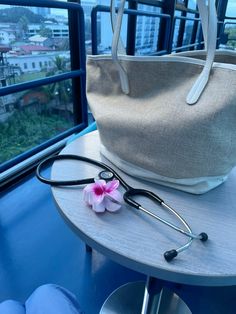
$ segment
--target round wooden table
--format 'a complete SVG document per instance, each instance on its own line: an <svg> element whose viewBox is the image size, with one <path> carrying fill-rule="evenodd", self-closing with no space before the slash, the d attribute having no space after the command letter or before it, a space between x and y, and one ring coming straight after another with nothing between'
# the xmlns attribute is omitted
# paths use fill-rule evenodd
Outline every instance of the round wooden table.
<svg viewBox="0 0 236 314"><path fill-rule="evenodd" d="M105 162L114 168L128 184L134 187L148 189L160 196L165 202L177 210L189 224L195 233L206 232L210 238L207 242L194 241L190 248L178 255L175 259L168 263L163 256L164 251L176 248L186 242L186 237L148 216L144 213L126 205L122 206L121 210L115 213L106 212L101 214L96 214L83 201L82 192L83 186L65 187L53 187L52 192L61 214L66 221L86 244L97 250L118 263L149 276L172 282L194 285L209 286L227 286L236 285L236 168L231 172L227 181L222 185L203 195L194 195L136 179L127 175L119 170L101 155L99 151L100 141L98 132L96 131L77 139L62 150L61 154L73 154L85 156ZM52 179L74 179L90 177L96 177L100 169L82 162L70 161L58 161L53 164L52 173ZM174 223L180 223L158 206L145 200L144 206L162 217Z"/></svg>

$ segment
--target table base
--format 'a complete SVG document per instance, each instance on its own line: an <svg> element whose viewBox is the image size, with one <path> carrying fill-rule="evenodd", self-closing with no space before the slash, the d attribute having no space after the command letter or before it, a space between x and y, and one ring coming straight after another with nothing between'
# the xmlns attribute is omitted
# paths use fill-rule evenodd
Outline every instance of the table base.
<svg viewBox="0 0 236 314"><path fill-rule="evenodd" d="M104 303L101 309L99 314L191 314L190 310L181 298L180 299L177 295L166 288L162 288L160 292L156 294L148 293L149 277L145 286L145 282L136 282L128 283L118 288L113 292L109 296Z"/></svg>

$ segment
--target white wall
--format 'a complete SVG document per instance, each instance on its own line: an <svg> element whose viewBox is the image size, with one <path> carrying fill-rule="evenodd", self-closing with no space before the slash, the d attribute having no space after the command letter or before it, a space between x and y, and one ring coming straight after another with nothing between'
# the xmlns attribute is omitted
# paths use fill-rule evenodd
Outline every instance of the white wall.
<svg viewBox="0 0 236 314"><path fill-rule="evenodd" d="M0 30L0 43L8 45L9 44L13 41L15 40L15 38L14 34L13 34L9 32L4 30Z"/></svg>
<svg viewBox="0 0 236 314"><path fill-rule="evenodd" d="M14 56L8 56L7 58L7 62L11 65L19 66L23 72L37 72L42 70L42 68L50 69L54 67L54 65L53 61L57 55L69 58L68 52L64 52L64 53L60 51L61 52L55 52L51 53L34 55Z"/></svg>

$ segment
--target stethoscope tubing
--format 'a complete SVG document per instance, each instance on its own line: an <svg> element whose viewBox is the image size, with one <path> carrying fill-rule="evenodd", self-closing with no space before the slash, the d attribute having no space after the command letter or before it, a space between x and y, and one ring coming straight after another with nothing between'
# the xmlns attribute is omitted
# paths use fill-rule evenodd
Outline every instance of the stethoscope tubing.
<svg viewBox="0 0 236 314"><path fill-rule="evenodd" d="M202 241L207 241L208 237L206 233L203 232L198 235L193 233L191 228L184 218L177 213L177 211L167 204L158 196L152 192L147 190L136 189L127 184L119 175L116 171L109 166L99 161L89 158L82 156L67 154L61 154L48 157L39 164L36 170L36 175L39 180L44 183L53 186L69 186L89 184L94 182L94 177L90 178L83 179L77 180L53 180L43 177L41 174L42 169L50 163L59 160L70 160L83 161L88 163L99 167L106 171L109 171L120 183L126 191L123 196L125 202L136 209L140 210L178 232L185 235L189 238L187 242L183 245L176 249L169 250L164 253L164 256L167 261L171 261L175 257L181 252L187 249L192 243L194 239L198 239ZM173 214L176 218L180 220L187 230L187 231L164 219L147 209L142 206L137 202L130 197L137 195L143 195L150 198L158 203Z"/></svg>
<svg viewBox="0 0 236 314"><path fill-rule="evenodd" d="M70 160L83 161L99 167L111 172L125 189L126 190L132 189L131 188L115 171L115 170L110 167L102 162L89 158L82 156L75 155L69 154L60 154L62 155L57 155L51 156L40 162L36 170L36 175L39 180L44 183L53 186L65 186L80 185L92 183L94 182L94 177L85 179L75 180L56 180L48 179L42 176L41 174L42 168L46 166L49 162L51 163L57 160Z"/></svg>

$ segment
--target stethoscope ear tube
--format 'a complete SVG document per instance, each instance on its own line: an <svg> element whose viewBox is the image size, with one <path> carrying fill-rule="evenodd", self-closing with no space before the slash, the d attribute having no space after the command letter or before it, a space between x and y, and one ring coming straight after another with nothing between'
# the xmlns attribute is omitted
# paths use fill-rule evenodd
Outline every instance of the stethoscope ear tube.
<svg viewBox="0 0 236 314"><path fill-rule="evenodd" d="M41 175L42 170L52 163L52 162L60 160L70 160L81 161L99 167L103 169L103 171L101 171L99 175L100 179L110 180L114 178L116 178L126 190L130 189L130 187L112 168L105 164L96 160L86 157L77 155L67 154L60 154L62 155L57 155L51 156L45 159L41 162L39 164L37 167L36 172L36 177L42 182L49 185L54 186L67 186L82 185L86 184L93 183L95 179L94 177L90 178L83 179L77 180L55 180L49 179ZM111 173L113 174L111 177Z"/></svg>
<svg viewBox="0 0 236 314"><path fill-rule="evenodd" d="M49 179L43 176L42 175L41 173L44 168L49 165L53 162L57 160L81 160L80 156L72 155L54 155L56 156L51 156L40 162L36 169L36 177L42 182L51 186L70 186L87 184L95 182L94 181L94 177L90 178L83 179L77 180L55 180ZM83 158L82 160L86 159L85 157L81 157Z"/></svg>

